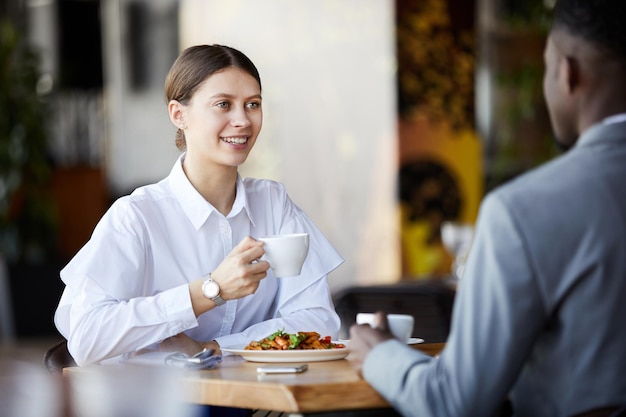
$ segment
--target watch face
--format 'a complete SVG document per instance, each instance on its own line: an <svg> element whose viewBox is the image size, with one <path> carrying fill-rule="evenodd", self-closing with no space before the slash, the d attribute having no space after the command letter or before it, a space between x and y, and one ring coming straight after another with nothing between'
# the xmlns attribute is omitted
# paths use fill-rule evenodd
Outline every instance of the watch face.
<svg viewBox="0 0 626 417"><path fill-rule="evenodd" d="M213 298L219 295L219 286L215 281L209 280L204 283L202 288L203 290L204 295L209 298Z"/></svg>

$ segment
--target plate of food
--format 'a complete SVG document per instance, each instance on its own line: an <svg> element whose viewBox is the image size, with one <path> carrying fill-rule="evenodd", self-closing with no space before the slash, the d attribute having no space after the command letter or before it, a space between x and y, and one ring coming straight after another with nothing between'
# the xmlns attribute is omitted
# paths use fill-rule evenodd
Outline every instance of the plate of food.
<svg viewBox="0 0 626 417"><path fill-rule="evenodd" d="M348 356L349 350L344 343L332 341L330 337L322 337L316 332L308 332L288 333L280 330L262 339L250 342L247 346L230 346L221 348L223 353L240 355L246 360L252 362L309 362L339 360Z"/></svg>

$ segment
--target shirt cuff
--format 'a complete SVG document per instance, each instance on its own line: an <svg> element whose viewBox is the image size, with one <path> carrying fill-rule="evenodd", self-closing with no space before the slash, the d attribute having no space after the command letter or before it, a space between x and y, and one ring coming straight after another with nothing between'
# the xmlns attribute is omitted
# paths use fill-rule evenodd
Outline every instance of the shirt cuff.
<svg viewBox="0 0 626 417"><path fill-rule="evenodd" d="M375 346L366 357L362 369L362 374L365 380L390 402L392 402L394 396L398 395L406 380L406 375L413 366L417 363L424 362L428 362L434 358L421 352L396 339L389 339Z"/></svg>
<svg viewBox="0 0 626 417"><path fill-rule="evenodd" d="M161 294L162 295L168 294L164 301L164 308L167 319L170 324L171 334L178 334L188 329L198 326L198 322L193 311L188 284L183 284Z"/></svg>
<svg viewBox="0 0 626 417"><path fill-rule="evenodd" d="M213 339L218 343L220 347L236 347L241 349L251 341L249 340L244 342L244 338L240 332L235 334L227 335Z"/></svg>

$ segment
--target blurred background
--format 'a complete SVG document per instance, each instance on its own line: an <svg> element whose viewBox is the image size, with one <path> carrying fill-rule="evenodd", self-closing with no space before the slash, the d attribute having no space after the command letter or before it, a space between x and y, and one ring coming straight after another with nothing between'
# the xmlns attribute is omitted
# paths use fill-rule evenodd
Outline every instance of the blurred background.
<svg viewBox="0 0 626 417"><path fill-rule="evenodd" d="M347 261L328 277L334 292L349 286L449 277L453 257L441 243L441 224L450 221L474 224L482 197L493 188L556 155L541 91L543 68L542 54L552 0L245 0L0 0L0 320L3 342L58 338L52 318L63 287L58 272L86 241L111 202L138 186L165 178L178 155L163 93L164 76L181 50L196 43L221 43L243 50L259 68L264 88L264 126L254 151L241 169L242 175L275 179L285 183L292 199L309 214Z"/></svg>

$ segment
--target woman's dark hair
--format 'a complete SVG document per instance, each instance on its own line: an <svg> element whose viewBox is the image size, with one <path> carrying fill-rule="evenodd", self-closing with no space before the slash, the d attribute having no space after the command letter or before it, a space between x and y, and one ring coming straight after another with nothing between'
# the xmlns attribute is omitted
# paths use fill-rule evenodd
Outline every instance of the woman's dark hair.
<svg viewBox="0 0 626 417"><path fill-rule="evenodd" d="M165 97L167 102L174 100L186 105L201 83L210 76L227 68L238 68L251 75L258 83L261 89L261 81L257 68L249 58L241 52L231 47L220 45L198 45L187 48L181 53L172 66L166 78L165 85ZM182 130L178 129L176 136L176 146L183 151L186 147L185 138Z"/></svg>
<svg viewBox="0 0 626 417"><path fill-rule="evenodd" d="M569 32L601 47L620 61L626 64L626 31L624 27L624 16L626 16L626 0L558 0L553 10L553 27L565 29Z"/></svg>

